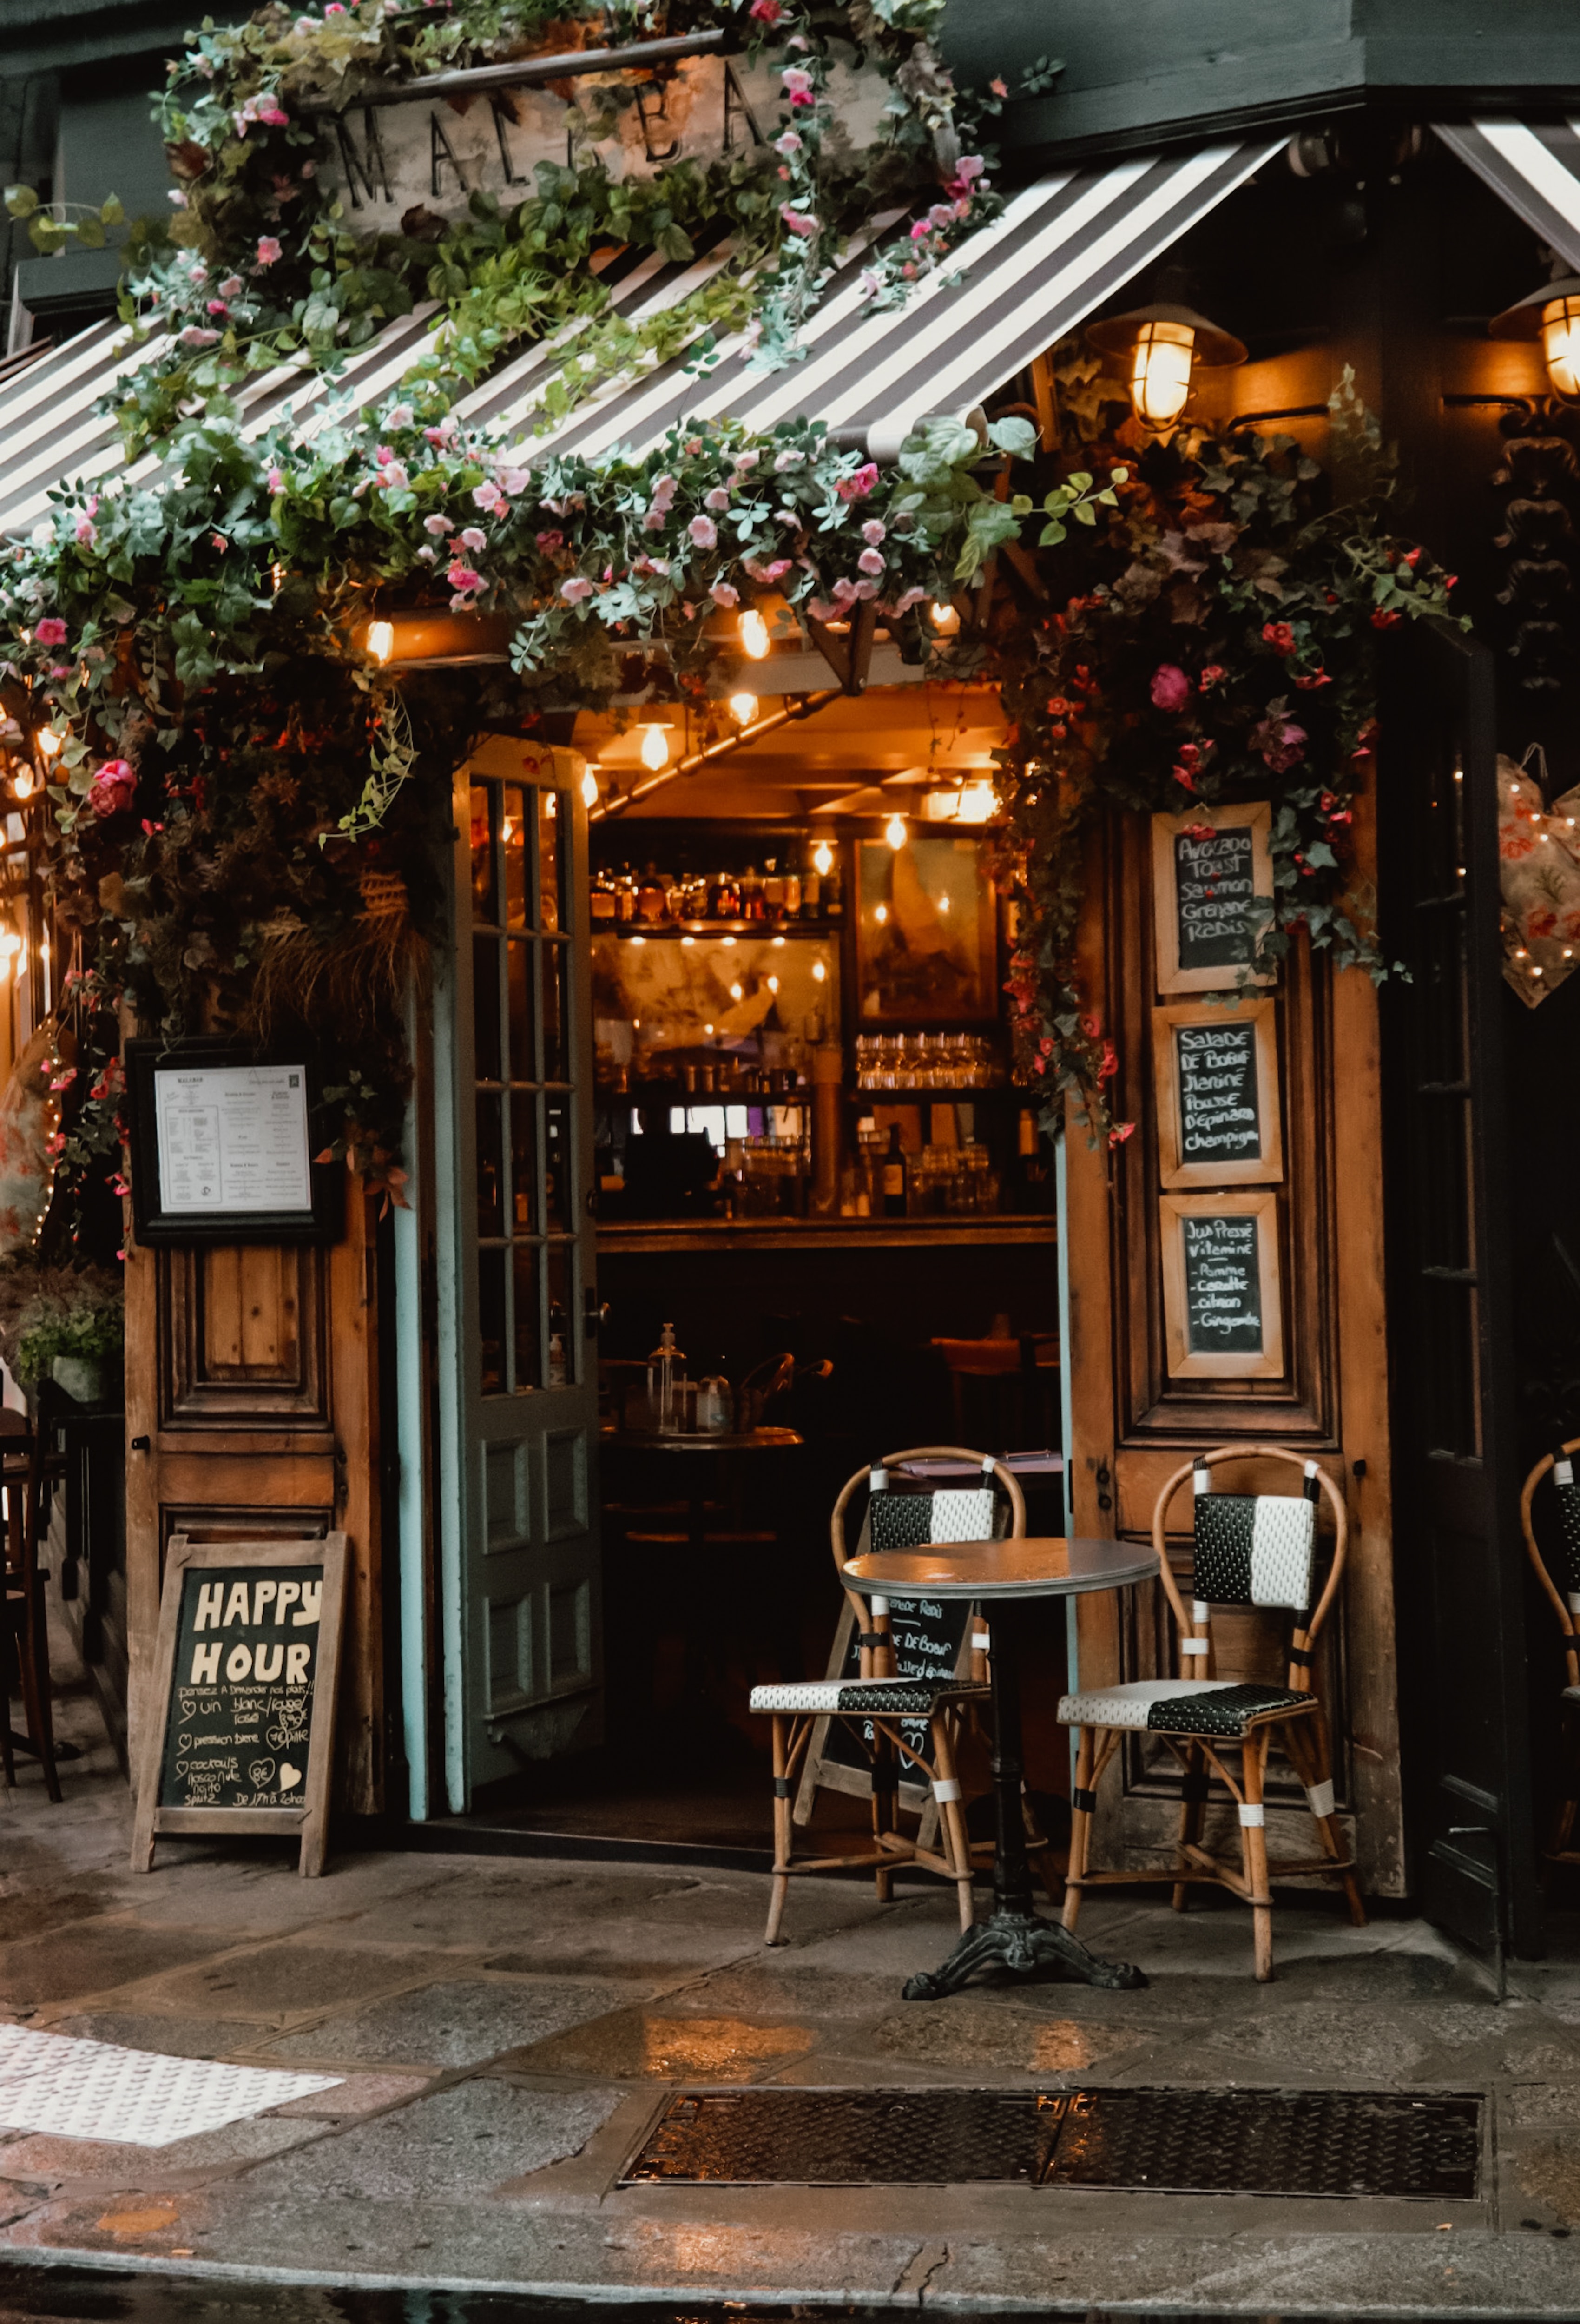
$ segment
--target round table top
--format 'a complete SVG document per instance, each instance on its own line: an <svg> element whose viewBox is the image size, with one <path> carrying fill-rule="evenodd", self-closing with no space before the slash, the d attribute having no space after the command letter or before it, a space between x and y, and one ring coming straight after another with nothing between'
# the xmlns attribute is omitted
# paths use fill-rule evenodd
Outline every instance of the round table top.
<svg viewBox="0 0 1580 2324"><path fill-rule="evenodd" d="M1030 1536L1000 1540L939 1545L910 1550L865 1554L845 1563L843 1573L854 1590L865 1594L923 1594L974 1600L1070 1595L1120 1587L1156 1576L1159 1560L1151 1545L1102 1539Z"/></svg>
<svg viewBox="0 0 1580 2324"><path fill-rule="evenodd" d="M799 1433L787 1427L764 1426L747 1432L703 1432L666 1434L625 1429L613 1430L611 1434L622 1446L666 1452L698 1451L729 1452L795 1448L805 1442Z"/></svg>

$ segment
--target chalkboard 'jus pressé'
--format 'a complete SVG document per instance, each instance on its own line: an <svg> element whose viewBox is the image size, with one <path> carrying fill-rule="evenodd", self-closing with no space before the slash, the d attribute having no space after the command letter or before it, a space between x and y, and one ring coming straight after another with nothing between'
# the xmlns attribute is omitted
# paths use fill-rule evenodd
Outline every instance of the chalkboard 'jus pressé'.
<svg viewBox="0 0 1580 2324"><path fill-rule="evenodd" d="M173 1808L290 1807L303 1805L323 1588L322 1570L299 1564L215 1572L191 1568L185 1576L159 1804Z"/></svg>

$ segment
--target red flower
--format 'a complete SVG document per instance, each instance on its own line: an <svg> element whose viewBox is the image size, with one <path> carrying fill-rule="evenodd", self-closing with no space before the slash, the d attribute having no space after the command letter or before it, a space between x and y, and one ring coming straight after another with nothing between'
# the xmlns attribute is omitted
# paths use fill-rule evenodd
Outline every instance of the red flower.
<svg viewBox="0 0 1580 2324"><path fill-rule="evenodd" d="M1400 624L1403 618L1402 613L1377 606L1370 616L1372 625L1380 631L1390 629Z"/></svg>
<svg viewBox="0 0 1580 2324"><path fill-rule="evenodd" d="M1210 664L1204 667L1199 676L1199 683L1201 691L1205 693L1226 678L1227 673L1224 666Z"/></svg>
<svg viewBox="0 0 1580 2324"><path fill-rule="evenodd" d="M1108 1135L1108 1144L1111 1148L1116 1148L1125 1142L1133 1134L1136 1125L1134 1121L1116 1124L1110 1129Z"/></svg>
<svg viewBox="0 0 1580 2324"><path fill-rule="evenodd" d="M92 781L87 796L87 803L97 818L106 818L123 811L132 804L136 786L135 772L124 759L115 759L101 765Z"/></svg>
<svg viewBox="0 0 1580 2324"><path fill-rule="evenodd" d="M1150 695L1154 706L1163 711L1177 714L1185 708L1190 698L1192 689L1189 679L1183 670L1177 666L1165 663L1159 666L1151 679Z"/></svg>
<svg viewBox="0 0 1580 2324"><path fill-rule="evenodd" d="M750 17L771 28L778 23L783 12L778 0L753 0L749 12Z"/></svg>
<svg viewBox="0 0 1580 2324"><path fill-rule="evenodd" d="M1287 656L1294 652L1296 642L1292 627L1286 622L1269 622L1264 624L1262 633L1263 641L1279 656Z"/></svg>
<svg viewBox="0 0 1580 2324"><path fill-rule="evenodd" d="M1403 562L1409 567L1413 568L1417 566L1423 552L1422 548L1419 546L1404 554Z"/></svg>
<svg viewBox="0 0 1580 2324"><path fill-rule="evenodd" d="M1116 1049L1112 1040L1104 1041L1101 1058L1097 1070L1098 1082L1108 1080L1116 1073L1118 1061Z"/></svg>
<svg viewBox="0 0 1580 2324"><path fill-rule="evenodd" d="M1299 674L1295 678L1294 684L1302 690L1309 690L1328 685L1333 681L1327 672L1320 671Z"/></svg>

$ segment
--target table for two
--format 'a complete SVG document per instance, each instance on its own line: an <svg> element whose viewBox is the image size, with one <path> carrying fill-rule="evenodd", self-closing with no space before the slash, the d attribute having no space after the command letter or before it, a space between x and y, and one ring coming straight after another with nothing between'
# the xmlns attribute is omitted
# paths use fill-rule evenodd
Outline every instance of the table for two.
<svg viewBox="0 0 1580 2324"><path fill-rule="evenodd" d="M1067 1597L1127 1586L1156 1576L1159 1563L1152 1547L1105 1540L1033 1536L864 1554L846 1562L843 1571L850 1588L870 1600L916 1596L962 1599L992 1605L990 1668L993 1732L992 1770L996 1820L993 1914L965 1932L939 1969L913 1977L903 1988L906 1999L937 1999L958 1990L978 1969L995 1963L1024 1974L1049 1966L1068 1977L1107 1988L1138 1987L1147 1981L1136 1967L1100 1960L1071 1932L1042 1918L1034 1911L1022 1805L1024 1767L1021 1709L1022 1601L1037 1597Z"/></svg>

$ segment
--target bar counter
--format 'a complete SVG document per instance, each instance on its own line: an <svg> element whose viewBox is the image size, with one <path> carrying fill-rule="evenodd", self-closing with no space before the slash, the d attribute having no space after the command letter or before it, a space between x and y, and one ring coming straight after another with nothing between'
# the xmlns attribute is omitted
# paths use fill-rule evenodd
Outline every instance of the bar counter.
<svg viewBox="0 0 1580 2324"><path fill-rule="evenodd" d="M859 1250L1005 1246L1017 1244L1052 1245L1056 1236L1052 1215L992 1213L952 1219L865 1217L650 1220L600 1224L597 1237L600 1253L724 1252L730 1250Z"/></svg>

